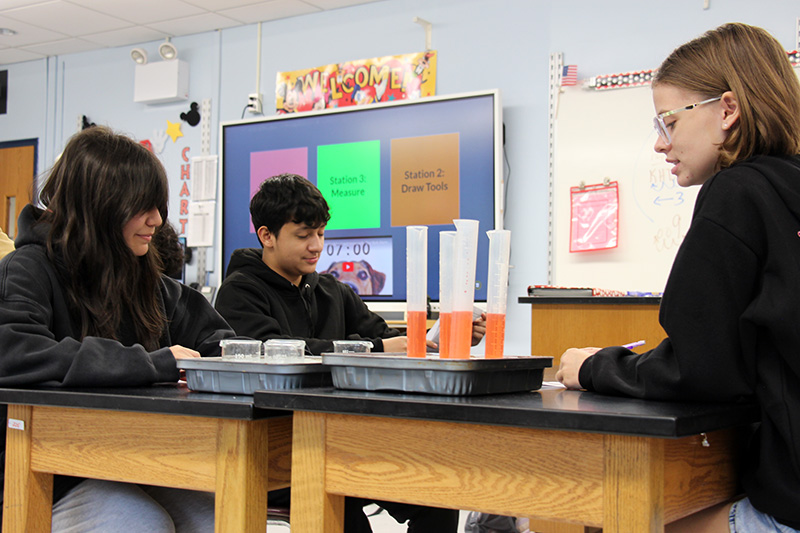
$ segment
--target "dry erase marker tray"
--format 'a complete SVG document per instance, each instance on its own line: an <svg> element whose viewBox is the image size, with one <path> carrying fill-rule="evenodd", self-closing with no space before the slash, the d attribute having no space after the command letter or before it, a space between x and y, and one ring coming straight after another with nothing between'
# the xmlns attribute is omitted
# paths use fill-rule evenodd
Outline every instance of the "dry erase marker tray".
<svg viewBox="0 0 800 533"><path fill-rule="evenodd" d="M322 364L321 357L305 357L304 362L277 364L254 361L239 361L223 360L219 357L211 357L191 359L177 359L177 367L185 370L188 387L194 391L252 395L255 390L279 390L330 386L332 381L330 369Z"/></svg>
<svg viewBox="0 0 800 533"><path fill-rule="evenodd" d="M552 357L528 356L518 356L495 359L472 358L468 359L440 359L436 356L423 358L411 358L399 353L377 354L373 353L361 355L354 354L322 353L322 364L330 368L334 387L342 389L377 391L394 391L455 396L483 395L538 390L542 385L544 368L552 366Z"/></svg>

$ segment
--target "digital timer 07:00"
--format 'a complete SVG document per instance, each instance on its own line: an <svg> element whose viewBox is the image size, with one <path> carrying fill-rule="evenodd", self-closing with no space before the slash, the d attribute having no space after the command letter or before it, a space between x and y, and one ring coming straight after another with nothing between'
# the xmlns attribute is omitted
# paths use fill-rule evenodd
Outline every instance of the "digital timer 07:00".
<svg viewBox="0 0 800 533"><path fill-rule="evenodd" d="M325 253L330 256L343 256L341 255L350 256L352 252L352 256L368 256L370 252L370 242L364 242L352 243L344 244L340 242L338 243L330 243L326 244Z"/></svg>

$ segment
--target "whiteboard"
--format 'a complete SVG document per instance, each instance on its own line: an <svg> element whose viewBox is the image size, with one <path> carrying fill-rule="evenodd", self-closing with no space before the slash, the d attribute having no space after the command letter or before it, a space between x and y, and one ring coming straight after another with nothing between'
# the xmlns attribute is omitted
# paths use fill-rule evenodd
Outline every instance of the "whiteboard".
<svg viewBox="0 0 800 533"><path fill-rule="evenodd" d="M564 86L559 94L554 125L551 252L553 285L580 286L629 291L663 291L675 254L689 227L693 209L699 187L683 188L679 186L664 156L652 150L657 136L652 125L654 111L650 86L599 90ZM619 184L619 223L617 248L570 253L570 188L583 183L587 185L602 183L606 178Z"/></svg>

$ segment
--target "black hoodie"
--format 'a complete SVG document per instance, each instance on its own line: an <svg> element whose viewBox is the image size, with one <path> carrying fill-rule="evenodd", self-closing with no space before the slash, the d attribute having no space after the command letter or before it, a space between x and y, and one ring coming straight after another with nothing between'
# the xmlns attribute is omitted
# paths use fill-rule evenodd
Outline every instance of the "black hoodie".
<svg viewBox="0 0 800 533"><path fill-rule="evenodd" d="M660 309L660 322L668 336L657 348L639 355L618 346L602 349L583 363L579 376L582 386L592 391L661 400L758 401L763 418L747 452L743 481L744 489L755 507L789 526L800 529L800 157L786 158L759 156L737 164L716 174L703 185L696 202L692 223L673 264Z"/></svg>
<svg viewBox="0 0 800 533"><path fill-rule="evenodd" d="M176 344L199 351L203 356L220 355L219 340L235 335L231 329L200 293L164 276L161 280L160 299L169 324L160 342L161 348L150 353L137 343L130 328L123 328L118 334L123 341L94 337L80 338L79 319L70 314L58 269L47 257L45 241L50 225L36 222L42 212L28 204L21 213L18 224L19 233L15 241L16 250L0 260L0 387L43 385L57 387L110 387L147 385L157 382L177 381L179 373L169 347ZM54 501L79 480L57 476L54 491Z"/></svg>
<svg viewBox="0 0 800 533"><path fill-rule="evenodd" d="M371 311L352 289L328 274L311 273L302 277L300 284L296 286L271 269L262 261L262 249L237 249L232 254L226 277L219 290L215 307L239 335L265 340L276 338L296 338L305 340L308 351L313 354L333 351L333 340L372 340L374 351L383 351L382 339L399 335L398 331L390 328L382 318Z"/></svg>

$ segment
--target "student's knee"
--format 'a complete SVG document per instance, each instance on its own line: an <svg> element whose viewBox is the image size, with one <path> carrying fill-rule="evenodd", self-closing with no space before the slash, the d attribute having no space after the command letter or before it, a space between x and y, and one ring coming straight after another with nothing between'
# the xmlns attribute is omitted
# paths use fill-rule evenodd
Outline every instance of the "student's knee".
<svg viewBox="0 0 800 533"><path fill-rule="evenodd" d="M676 521L666 525L665 530L666 533L730 533L729 516L732 502L725 502L700 511Z"/></svg>
<svg viewBox="0 0 800 533"><path fill-rule="evenodd" d="M174 533L174 527L171 517L163 508L135 484L90 479L82 482L72 489L53 506L52 531L56 533L120 533L151 532L156 531L168 533Z"/></svg>

